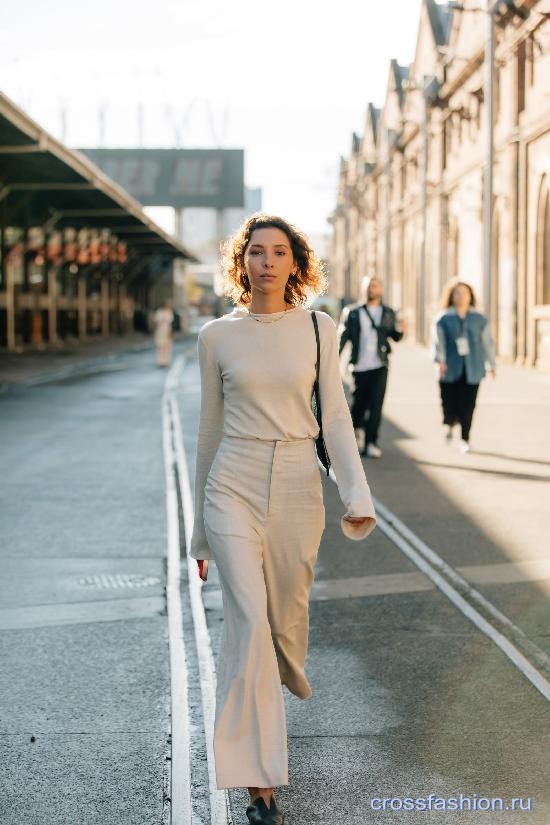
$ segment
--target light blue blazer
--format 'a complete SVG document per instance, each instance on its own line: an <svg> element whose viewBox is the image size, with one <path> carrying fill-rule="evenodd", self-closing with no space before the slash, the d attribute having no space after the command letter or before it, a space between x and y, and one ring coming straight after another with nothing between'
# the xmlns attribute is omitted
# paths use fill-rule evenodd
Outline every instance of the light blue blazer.
<svg viewBox="0 0 550 825"><path fill-rule="evenodd" d="M487 318L481 313L473 309L469 309L464 319L460 318L455 308L451 307L443 312L435 321L433 334L434 360L439 363L445 362L447 366L447 373L439 381L446 383L451 383L458 380L461 376L465 365L466 371L466 380L468 384L479 384L486 374L486 364L492 369L496 369L495 347L490 331ZM466 336L469 346L469 354L465 356L458 355L456 339L462 336Z"/></svg>

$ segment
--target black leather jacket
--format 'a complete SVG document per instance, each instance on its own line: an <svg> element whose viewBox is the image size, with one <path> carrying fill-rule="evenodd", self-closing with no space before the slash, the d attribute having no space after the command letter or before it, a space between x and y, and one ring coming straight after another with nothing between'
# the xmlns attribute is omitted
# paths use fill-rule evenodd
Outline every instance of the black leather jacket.
<svg viewBox="0 0 550 825"><path fill-rule="evenodd" d="M352 304L343 308L338 329L339 347L340 354L347 341L351 341L352 347L349 361L353 364L357 364L359 353L359 345L361 329L359 311L364 304ZM380 324L377 330L378 340L378 354L383 365L388 365L388 358L391 348L388 338L398 342L404 334L396 329L396 313L388 306L382 304L382 315Z"/></svg>

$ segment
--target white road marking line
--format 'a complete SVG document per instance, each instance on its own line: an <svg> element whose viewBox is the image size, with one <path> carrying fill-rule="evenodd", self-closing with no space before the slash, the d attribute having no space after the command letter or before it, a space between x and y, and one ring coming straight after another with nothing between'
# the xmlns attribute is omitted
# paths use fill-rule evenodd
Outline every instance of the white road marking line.
<svg viewBox="0 0 550 825"><path fill-rule="evenodd" d="M232 821L227 790L218 790L216 785L215 764L213 746L216 685L215 667L201 592L203 583L198 574L198 568L196 560L187 555L189 578L189 589L196 643L199 662L201 693L206 740L210 797L211 825L230 825ZM194 515L193 501L183 440L178 405L176 399L172 396L171 409L176 460L185 528L186 548L190 547Z"/></svg>
<svg viewBox="0 0 550 825"><path fill-rule="evenodd" d="M420 592L433 589L433 585L422 573L416 572L385 574L339 579L320 579L315 581L311 589L310 601L356 598L403 593Z"/></svg>
<svg viewBox="0 0 550 825"><path fill-rule="evenodd" d="M535 399L524 399L516 397L501 397L499 398L483 398L476 403L476 407L490 407L495 406L500 407L504 404L506 407L517 406L546 406L550 405L550 399L543 397ZM390 409L395 405L420 406L428 406L433 407L435 397L401 396L392 396L388 401L388 409Z"/></svg>
<svg viewBox="0 0 550 825"><path fill-rule="evenodd" d="M419 571L353 577L347 578L317 579L313 584L309 598L309 602L362 598L384 595L394 595L430 591L435 589L434 583ZM468 577L469 581L478 581L485 584L493 584L530 582L550 577L550 562L534 561L528 562L458 567L457 570ZM207 610L222 610L221 590L209 588L203 591L203 601Z"/></svg>
<svg viewBox="0 0 550 825"><path fill-rule="evenodd" d="M526 560L521 561L501 563L486 565L474 565L462 566L457 568L469 581L481 584L499 584L529 582L541 581L550 578L550 560Z"/></svg>
<svg viewBox="0 0 550 825"><path fill-rule="evenodd" d="M169 404L165 393L162 400L163 447L165 470L167 526L167 579L166 592L169 640L171 687L171 760L170 819L171 825L192 825L190 746L188 698L188 682L182 622L182 611L180 593L180 561L178 505L170 420Z"/></svg>
<svg viewBox="0 0 550 825"><path fill-rule="evenodd" d="M350 598L425 591L433 589L434 585L421 572L402 572L387 574L379 574L349 578L321 579L315 581L311 591L311 600ZM457 571L466 577L468 581L483 584L527 583L550 578L550 562L543 561L515 562L487 565L473 565L458 567Z"/></svg>
<svg viewBox="0 0 550 825"><path fill-rule="evenodd" d="M383 518L379 516L379 525L382 530L407 557L432 580L438 589L482 632L497 645L500 649L546 699L550 702L550 683L513 644L488 621L445 579L405 540Z"/></svg>
<svg viewBox="0 0 550 825"><path fill-rule="evenodd" d="M7 608L0 609L0 630L21 629L40 627L51 627L68 624L107 622L132 619L149 618L164 612L165 606L164 596L152 596L154 597L121 598L35 605Z"/></svg>
<svg viewBox="0 0 550 825"><path fill-rule="evenodd" d="M512 643L478 612L442 574L443 573L466 593L469 598L483 606L493 617L507 628L540 662L550 661L549 657L541 650L512 622L477 591L424 542L417 536L386 507L373 496L373 501L378 518L378 527L435 585L479 630L492 640L520 671L546 699L550 701L550 683ZM336 477L331 466L330 477L336 485Z"/></svg>
<svg viewBox="0 0 550 825"><path fill-rule="evenodd" d="M470 600L477 603L481 607L514 638L515 642L537 662L543 668L550 670L550 657L541 649L516 625L458 573L455 569L449 565L431 548L424 542L391 511L384 505L375 499L375 507L382 515L387 523L393 527L402 538L425 558L432 565L437 569L459 589Z"/></svg>

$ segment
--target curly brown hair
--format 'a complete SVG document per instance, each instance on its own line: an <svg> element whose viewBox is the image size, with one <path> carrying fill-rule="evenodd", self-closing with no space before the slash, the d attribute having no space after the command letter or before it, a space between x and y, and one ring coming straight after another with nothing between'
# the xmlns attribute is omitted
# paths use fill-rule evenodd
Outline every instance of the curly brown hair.
<svg viewBox="0 0 550 825"><path fill-rule="evenodd" d="M316 256L309 244L306 236L290 223L278 216L259 212L248 217L234 235L221 245L222 257L221 261L223 285L223 294L228 297L237 305L248 305L252 299L250 283L245 271L244 256L254 230L265 228L277 228L283 231L288 239L297 268L297 273L289 276L285 290L285 301L296 305L305 304L314 297L325 293L328 284L321 260Z"/></svg>
<svg viewBox="0 0 550 825"><path fill-rule="evenodd" d="M473 288L466 282L457 279L453 279L448 282L443 291L441 302L442 308L447 309L454 305L452 299L454 289L459 286L465 287L470 292L470 304L472 307L476 306L476 297Z"/></svg>

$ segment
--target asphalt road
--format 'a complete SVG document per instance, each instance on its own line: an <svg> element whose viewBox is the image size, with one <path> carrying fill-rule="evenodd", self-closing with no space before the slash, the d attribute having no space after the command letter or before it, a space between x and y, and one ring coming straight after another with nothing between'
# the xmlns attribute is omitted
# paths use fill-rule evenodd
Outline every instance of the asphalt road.
<svg viewBox="0 0 550 825"><path fill-rule="evenodd" d="M165 375L147 351L123 357L96 372L36 387L11 390L0 399L0 437L3 456L0 607L0 800L2 825L154 825L166 816L166 762L170 752L170 691L165 598L166 519L160 402ZM550 704L500 650L437 589L379 529L361 544L344 539L338 526L342 507L334 482L324 478L327 519L312 597L308 671L315 695L305 703L286 693L291 784L278 792L290 825L305 821L319 823L524 823L546 825L550 820L549 770ZM517 625L544 652L549 653L548 493L550 446L544 437L550 399L550 382L527 371L503 370L498 382L483 388L473 436L477 453L466 457L442 444L432 370L423 351L402 346L395 355L382 441L384 459L365 464L374 494ZM189 355L177 394L189 468L194 469L199 392L195 347L181 344ZM467 796L471 806L499 796L507 806L517 796L532 810L520 812L395 810L404 798L429 798L431 793L440 798ZM208 823L203 737L193 728L193 794ZM204 595L213 647L217 652L223 620L214 564ZM245 822L246 793L230 793L235 824ZM201 698L191 656L190 699L196 709ZM190 625L183 577L184 626Z"/></svg>
<svg viewBox="0 0 550 825"><path fill-rule="evenodd" d="M166 540L164 479L160 401L165 373L154 367L152 352L129 355L92 373L32 388L11 389L0 401L2 472L2 499L0 608L0 821L6 825L149 825L162 822L164 774L169 747L169 664L164 591Z"/></svg>

